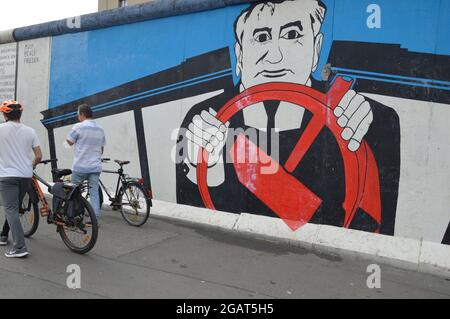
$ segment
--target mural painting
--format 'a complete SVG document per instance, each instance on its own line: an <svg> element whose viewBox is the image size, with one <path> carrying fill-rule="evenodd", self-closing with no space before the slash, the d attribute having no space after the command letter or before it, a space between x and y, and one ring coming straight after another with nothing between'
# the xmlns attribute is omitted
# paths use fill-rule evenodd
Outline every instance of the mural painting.
<svg viewBox="0 0 450 319"><path fill-rule="evenodd" d="M380 191L386 188L395 191L398 186L400 141L398 118L394 111L351 90L351 83L338 76L332 83L314 80L312 73L317 69L323 38L320 28L327 9L321 1L280 1L253 5L241 13L235 24L236 41L235 48L237 62L236 72L240 79L236 89L194 107L181 126L188 129L184 135L193 146L187 148L193 156L177 167L178 201L185 204L199 202L198 193L206 207L227 211L252 212L282 218L294 230L308 222L348 227L377 232L393 227L386 224L395 220L396 197L381 200ZM197 165L198 147L203 147L209 154L207 165L215 179L201 185L201 170ZM235 131L253 129L255 134L247 134L265 141L249 140L243 135L236 136L236 140L224 142L229 126ZM219 162L219 154L227 155L230 151L232 160ZM227 124L216 119L217 113L226 114ZM233 104L224 106L224 102L236 96L240 98ZM395 179L380 178L380 172L391 175ZM245 155L254 154L257 158L252 159ZM273 153L277 153L277 159L269 157ZM369 130L374 132L364 139ZM225 143L229 148L223 152ZM380 185L380 179L387 182ZM375 131L385 131L381 135ZM244 159L236 164L238 158ZM211 186L211 195L207 186Z"/></svg>
<svg viewBox="0 0 450 319"><path fill-rule="evenodd" d="M336 25L341 20L333 1L307 0L278 0L233 7L197 14L199 26L178 36L183 17L174 17L155 22L150 21L112 30L112 35L106 36L104 31L87 32L88 37L73 35L54 38L49 104L42 121L48 132L51 153L56 156L59 147L55 142L55 131L75 123L77 106L82 102L92 105L96 119L129 112L133 113L138 148L137 152L142 176L154 188L158 188L152 169L150 158L159 158L158 169L167 173L169 197L179 203L235 213L243 212L279 218L294 232L307 223L323 224L389 235L395 234L402 164L402 127L398 109L368 96L372 94L429 102L450 104L449 54L411 51L388 40L367 42L345 34L349 31L338 29L353 27ZM62 61L67 55L62 46L75 39L100 47L112 38L135 43L136 52L124 57L108 76L108 65L89 88L78 87L65 96L61 81L76 81L62 67ZM146 135L156 114L163 114L172 135L171 154L155 154L149 151L153 142L160 137ZM92 56L81 58L80 67L94 66ZM146 34L146 28L158 24L160 35ZM207 14L216 24L210 28L201 28ZM174 45L173 52L162 53L170 44ZM448 235L443 235L442 243L448 243ZM177 44L183 49L178 57ZM445 66L436 72L436 65ZM227 33L217 32L226 27ZM102 53L106 62L108 53Z"/></svg>

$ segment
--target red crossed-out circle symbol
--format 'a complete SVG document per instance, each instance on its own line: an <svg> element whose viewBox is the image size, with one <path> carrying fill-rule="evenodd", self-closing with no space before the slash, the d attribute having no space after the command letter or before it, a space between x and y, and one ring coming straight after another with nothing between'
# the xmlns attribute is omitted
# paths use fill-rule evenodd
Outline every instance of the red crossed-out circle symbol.
<svg viewBox="0 0 450 319"><path fill-rule="evenodd" d="M258 85L246 90L225 104L217 113L216 118L224 123L230 120L233 116L247 107L268 100L275 100L284 101L307 109L313 114L312 118L283 167L251 142L243 135L239 135L233 147L230 152L234 167L240 182L279 216L294 231L309 221L323 201L298 180L290 174L294 171L321 131L325 127L329 129L335 138L340 150L344 164L346 196L342 205L345 211L344 227L349 227L359 207L367 213L380 225L381 221L381 207L378 168L372 152L366 141L362 141L360 148L354 153L347 148L347 142L341 138L342 129L337 123L333 111L353 83L337 77L327 93L323 93L306 86L290 83L271 83ZM205 207L215 209L207 184L207 172L208 152L202 148L199 152L197 167L197 184ZM235 159L237 149L242 150L242 146L256 148L261 161L256 163L239 163ZM268 163L276 168L273 174L260 174L260 168Z"/></svg>

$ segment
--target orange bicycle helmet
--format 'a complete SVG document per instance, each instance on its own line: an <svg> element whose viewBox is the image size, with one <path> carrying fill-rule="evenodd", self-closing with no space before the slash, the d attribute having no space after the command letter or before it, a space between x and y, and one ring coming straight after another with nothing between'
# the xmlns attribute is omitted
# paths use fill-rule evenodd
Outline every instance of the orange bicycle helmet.
<svg viewBox="0 0 450 319"><path fill-rule="evenodd" d="M23 110L23 108L21 104L14 100L6 100L8 101L4 101L1 105L0 110L2 113L9 113L15 110L19 110L21 113Z"/></svg>

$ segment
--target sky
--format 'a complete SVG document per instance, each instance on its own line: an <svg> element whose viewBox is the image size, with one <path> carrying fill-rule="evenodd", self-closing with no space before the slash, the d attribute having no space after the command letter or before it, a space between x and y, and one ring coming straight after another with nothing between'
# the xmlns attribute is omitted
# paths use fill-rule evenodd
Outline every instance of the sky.
<svg viewBox="0 0 450 319"><path fill-rule="evenodd" d="M98 9L98 0L1 0L1 8L0 31L51 21L67 18L89 13L96 12Z"/></svg>

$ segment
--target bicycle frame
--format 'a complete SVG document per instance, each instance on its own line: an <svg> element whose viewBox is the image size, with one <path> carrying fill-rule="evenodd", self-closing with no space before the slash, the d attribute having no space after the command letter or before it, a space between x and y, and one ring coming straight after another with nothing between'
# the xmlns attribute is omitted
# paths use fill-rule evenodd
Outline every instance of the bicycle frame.
<svg viewBox="0 0 450 319"><path fill-rule="evenodd" d="M38 198L41 203L42 207L41 205L40 212L42 217L48 216L50 211L49 205L41 188L39 184L39 182L43 183L44 185L48 187L49 191L51 189L51 185L49 184L43 179L37 175L38 174L33 173L32 181L33 181L34 190L36 191Z"/></svg>
<svg viewBox="0 0 450 319"><path fill-rule="evenodd" d="M115 174L119 176L117 180L116 188L114 196L111 196L106 187L101 180L99 180L99 184L102 189L104 190L108 197L111 202L118 197L119 193L120 187L127 182L125 175L122 168L121 167L118 171L106 170L102 170L103 173Z"/></svg>
<svg viewBox="0 0 450 319"><path fill-rule="evenodd" d="M65 224L56 220L53 219L51 213L52 213L49 206L48 202L39 184L39 182L40 182L46 186L50 192L52 186L42 178L35 173L33 173L32 182L33 180L33 186L36 193L41 204L40 211L41 217L47 217L47 222L49 223L53 223L60 226L65 226Z"/></svg>
<svg viewBox="0 0 450 319"><path fill-rule="evenodd" d="M106 173L119 175L117 182L114 196L111 196L106 187L100 179L99 184L101 189L104 190L108 197L111 202L114 203L114 200L118 198L121 187L122 186L131 181L135 181L143 186L145 191L145 194L150 203L150 206L152 206L152 192L150 187L145 187L144 179L140 178L130 178L128 174L124 174L124 170L122 165L118 163L120 167L117 171L109 170L102 170L103 173ZM108 158L104 158L101 162L107 162L111 160Z"/></svg>

